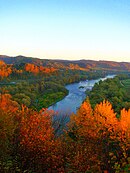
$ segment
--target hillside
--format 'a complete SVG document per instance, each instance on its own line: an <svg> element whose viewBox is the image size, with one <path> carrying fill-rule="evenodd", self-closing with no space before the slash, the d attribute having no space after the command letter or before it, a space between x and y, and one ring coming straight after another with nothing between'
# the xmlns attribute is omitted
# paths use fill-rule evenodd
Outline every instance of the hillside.
<svg viewBox="0 0 130 173"><path fill-rule="evenodd" d="M21 56L12 57L3 55L0 55L0 60L4 61L7 64L20 65L22 62L22 64L31 63L38 66L48 67L52 67L58 69L72 69L88 71L91 70L99 70L97 69L103 70L126 71L130 71L130 63L128 62L121 62L107 61L103 61L85 60L77 60L73 61L65 60L56 60L42 59L29 57Z"/></svg>

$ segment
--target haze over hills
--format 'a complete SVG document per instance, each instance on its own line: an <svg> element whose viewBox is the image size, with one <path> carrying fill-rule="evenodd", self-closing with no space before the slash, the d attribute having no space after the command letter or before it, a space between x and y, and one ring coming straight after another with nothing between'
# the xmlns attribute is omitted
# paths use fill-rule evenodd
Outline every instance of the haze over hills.
<svg viewBox="0 0 130 173"><path fill-rule="evenodd" d="M130 71L130 62L119 62L102 60L98 61L92 60L84 60L86 59L78 60L59 60L55 59L55 60L46 59L42 59L30 57L26 57L21 55L14 57L4 55L0 55L0 60L4 61L7 64L18 65L22 64L31 63L38 66L51 67L58 69L71 69L84 70L99 69L103 69L108 70L106 69L113 70L122 70L120 71L125 70Z"/></svg>

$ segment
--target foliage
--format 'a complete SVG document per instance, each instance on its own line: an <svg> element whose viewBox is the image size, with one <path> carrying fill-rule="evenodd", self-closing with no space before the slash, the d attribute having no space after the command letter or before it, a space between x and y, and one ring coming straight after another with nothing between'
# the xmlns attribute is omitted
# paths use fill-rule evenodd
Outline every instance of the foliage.
<svg viewBox="0 0 130 173"><path fill-rule="evenodd" d="M125 171L127 172L130 168L130 129L130 110L121 109L120 118L117 119L116 114L113 109L111 104L107 101L104 101L96 105L93 110L88 99L82 104L77 113L72 115L66 131L59 136L56 133L58 126L52 126L57 123L53 122L53 112L43 109L38 112L21 105L21 109L17 103L17 102L11 100L11 96L8 94L1 94L0 99L0 137L0 145L1 149L0 158L0 172L36 172L40 173L45 172L94 172L112 172L110 173Z"/></svg>
<svg viewBox="0 0 130 173"><path fill-rule="evenodd" d="M114 110L118 113L119 116L120 111L122 108L126 108L128 110L130 107L130 99L129 90L127 89L126 88L123 83L124 81L121 80L120 79L120 78L124 79L123 75L118 77L118 76L113 79L108 79L104 81L100 81L100 82L95 84L92 90L89 94L90 101L92 105L93 109L94 108L96 104L101 102L105 99L109 101L113 106ZM129 79L125 80L125 81L127 81Z"/></svg>
<svg viewBox="0 0 130 173"><path fill-rule="evenodd" d="M121 111L120 120L117 119L115 114L112 108L112 105L107 101L97 104L94 110L92 110L91 106L88 100L82 104L76 115L72 115L69 127L68 136L71 148L70 153L72 153L75 159L71 158L69 161L69 169L73 169L74 172L84 172L86 171L99 172L107 170L109 172L115 172L119 171L119 172L123 169L128 166L129 155L130 147L130 143L129 139L130 139L129 133L130 127L130 110L127 111L124 109Z"/></svg>
<svg viewBox="0 0 130 173"><path fill-rule="evenodd" d="M43 72L36 73L26 72L24 69L24 65L21 67L24 73L14 73L14 71L8 79L10 82L4 79L3 84L1 81L0 86L1 86L0 90L4 90L3 89L7 91L12 95L13 99L13 100L17 101L20 105L23 104L27 106L28 107L39 110L43 107L46 108L60 100L64 98L68 93L67 88L66 90L65 85L70 83L77 82L81 80L85 80L88 79L101 77L105 75L105 74L101 72L101 71L97 73L89 72L74 70L66 70L56 71L52 73L41 73ZM35 65L30 64L28 68L27 67L28 71L30 67L35 69ZM18 66L16 71L18 71L20 67Z"/></svg>
<svg viewBox="0 0 130 173"><path fill-rule="evenodd" d="M0 156L0 171L3 172L31 172L53 172L51 171L61 172L63 168L63 152L61 147L63 143L59 139L55 139L54 132L52 125L52 116L53 112L43 109L39 112L29 109L23 105L21 110L17 103L11 100L11 95L1 95L0 104L0 137L1 135L0 142L1 151Z"/></svg>
<svg viewBox="0 0 130 173"><path fill-rule="evenodd" d="M11 66L6 64L2 61L0 61L0 79L3 79L4 77L8 77L12 72Z"/></svg>
<svg viewBox="0 0 130 173"><path fill-rule="evenodd" d="M3 172L5 172L2 170L8 171L12 165L12 161L11 156L13 148L13 138L15 134L15 130L17 126L17 123L15 121L15 117L17 114L19 106L17 103L17 102L11 100L11 96L8 94L0 94L0 171Z"/></svg>

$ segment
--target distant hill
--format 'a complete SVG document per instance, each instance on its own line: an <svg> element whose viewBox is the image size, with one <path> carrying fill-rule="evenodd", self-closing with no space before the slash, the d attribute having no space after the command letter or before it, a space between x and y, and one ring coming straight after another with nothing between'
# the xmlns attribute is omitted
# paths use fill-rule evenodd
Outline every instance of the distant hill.
<svg viewBox="0 0 130 173"><path fill-rule="evenodd" d="M7 64L15 64L28 63L32 63L38 58L27 57L19 55L21 56L12 57L3 55L0 55L0 60L2 60Z"/></svg>
<svg viewBox="0 0 130 173"><path fill-rule="evenodd" d="M29 57L21 56L12 57L4 55L0 55L0 60L3 60L6 64L10 64L17 65L31 63L38 66L51 67L53 67L59 69L69 69L86 70L98 70L96 69L109 70L126 71L130 71L130 63L128 62L123 62L107 61L103 61L85 60L74 60L76 61L68 60L58 60L42 59Z"/></svg>

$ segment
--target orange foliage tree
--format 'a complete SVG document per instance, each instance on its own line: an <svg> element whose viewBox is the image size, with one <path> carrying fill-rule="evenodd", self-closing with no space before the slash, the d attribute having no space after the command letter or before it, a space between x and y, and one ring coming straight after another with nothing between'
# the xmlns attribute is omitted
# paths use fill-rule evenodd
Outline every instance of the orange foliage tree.
<svg viewBox="0 0 130 173"><path fill-rule="evenodd" d="M20 120L18 131L18 136L16 136L16 144L19 143L19 148L18 146L17 150L20 156L20 163L22 163L21 167L22 167L23 171L26 170L32 170L35 172L50 172L55 171L59 172L63 170L63 166L62 168L63 162L63 154L62 147L62 143L59 139L55 139L54 130L52 126L52 116L53 112L51 111L43 110L43 109L39 112L34 111L26 107L22 106L22 109L19 114Z"/></svg>
<svg viewBox="0 0 130 173"><path fill-rule="evenodd" d="M35 74L38 74L39 72L39 71L38 67L33 64L29 63L25 65L25 70L29 72L31 72Z"/></svg>
<svg viewBox="0 0 130 173"><path fill-rule="evenodd" d="M68 170L66 171L70 172L74 171L75 172L86 172L92 170L96 172L100 172L99 161L98 156L101 151L99 145L98 146L95 139L97 135L96 132L96 126L93 115L93 111L90 104L88 98L87 101L84 102L79 109L76 114L74 114L70 117L70 121L67 133L67 142L69 143L69 147L66 149L68 150L67 154Z"/></svg>
<svg viewBox="0 0 130 173"><path fill-rule="evenodd" d="M8 77L12 72L11 66L7 65L7 64L0 60L0 78Z"/></svg>
<svg viewBox="0 0 130 173"><path fill-rule="evenodd" d="M53 119L53 113L54 112L42 109L41 111L37 112L28 108L24 106L20 108L17 102L12 101L10 94L0 94L0 149L0 164L7 159L11 157L13 158L15 165L17 161L16 167L13 167L12 170L17 170L14 168L19 167L21 172L40 172L38 173L47 172L56 172L60 173L67 172L85 172L89 171L94 172L120 172L126 168L129 172L130 148L130 110L127 111L124 109L121 111L120 118L116 119L116 113L113 112L112 106L108 101L104 101L101 103L96 105L93 111L88 99L83 103L77 112L70 117L70 121L68 125L68 129L63 137L55 136L55 130L52 125ZM0 167L0 171L2 170Z"/></svg>
<svg viewBox="0 0 130 173"><path fill-rule="evenodd" d="M51 171L61 172L64 170L63 165L63 156L62 143L59 138L55 139L54 130L52 126L52 111L48 111L43 109L39 112L29 109L23 105L21 109L17 103L17 102L12 101L10 94L0 94L0 130L1 128L0 135L0 164L4 163L4 161L12 158L13 164L14 164L10 171L15 170L17 166L21 172L27 171L40 172L53 172ZM5 169L2 170L0 165L0 171L5 171Z"/></svg>
<svg viewBox="0 0 130 173"><path fill-rule="evenodd" d="M10 154L12 150L13 142L13 136L15 132L16 127L17 125L14 120L17 113L18 107L18 106L17 102L11 100L11 96L8 94L0 94L0 158L2 161L6 160L6 159Z"/></svg>
<svg viewBox="0 0 130 173"><path fill-rule="evenodd" d="M48 68L49 67L37 66L33 64L29 63L25 65L25 70L29 72L31 72L35 74L42 73L51 73L55 71L56 71L56 69L52 67Z"/></svg>
<svg viewBox="0 0 130 173"><path fill-rule="evenodd" d="M88 170L94 171L101 172L102 170L110 172L114 172L118 169L119 172L128 162L128 152L130 149L129 133L130 125L130 111L122 110L121 113L121 118L119 119L116 118L116 113L113 112L112 106L108 101L104 101L96 106L93 111L88 99L81 106L76 115L72 115L70 123L69 122L68 140L70 143L71 148L70 152L74 157L75 159L68 157L71 160L68 160L70 165L70 169L81 172L90 171Z"/></svg>

